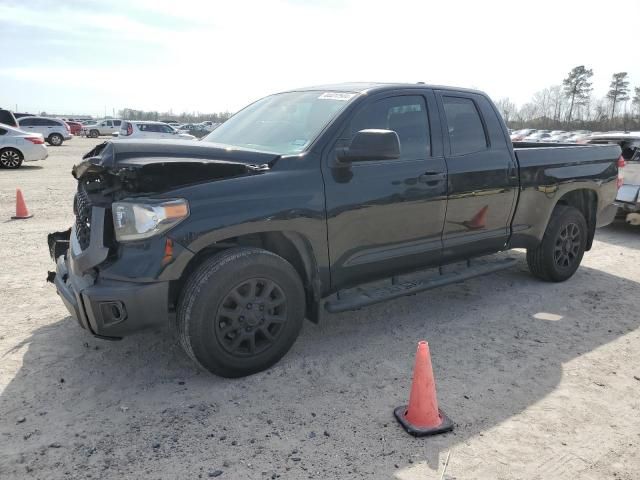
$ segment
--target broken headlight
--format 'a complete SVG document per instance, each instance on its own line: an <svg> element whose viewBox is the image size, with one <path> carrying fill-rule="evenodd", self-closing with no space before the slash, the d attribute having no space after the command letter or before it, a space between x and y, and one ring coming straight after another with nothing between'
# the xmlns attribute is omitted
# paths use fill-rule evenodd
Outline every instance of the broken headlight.
<svg viewBox="0 0 640 480"><path fill-rule="evenodd" d="M115 232L117 241L129 241L145 239L166 231L170 229L189 216L188 202L183 199L173 199L171 200L155 201L151 200L141 201L128 201L114 202L112 206L112 213Z"/></svg>

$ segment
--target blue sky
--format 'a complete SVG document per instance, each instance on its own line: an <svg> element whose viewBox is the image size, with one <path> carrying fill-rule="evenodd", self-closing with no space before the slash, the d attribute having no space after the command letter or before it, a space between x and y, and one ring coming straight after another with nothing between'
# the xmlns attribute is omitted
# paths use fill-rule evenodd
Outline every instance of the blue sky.
<svg viewBox="0 0 640 480"><path fill-rule="evenodd" d="M268 0L257 1L123 0L0 0L0 106L33 112L107 114L124 107L164 111L233 111L268 93L300 86L348 81L418 81L481 88L496 98L507 96L521 104L537 90L560 82L573 65L584 64L595 70L595 95L604 96L612 72L629 71L633 85L640 85L640 63L630 27L615 23L615 19L640 18L639 0L616 0L614 12L600 1L481 2L457 0L338 1Z"/></svg>

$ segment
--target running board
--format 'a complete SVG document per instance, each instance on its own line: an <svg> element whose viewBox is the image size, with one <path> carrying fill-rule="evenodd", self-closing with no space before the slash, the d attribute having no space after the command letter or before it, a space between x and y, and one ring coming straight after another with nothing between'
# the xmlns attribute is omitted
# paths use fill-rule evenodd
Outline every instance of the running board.
<svg viewBox="0 0 640 480"><path fill-rule="evenodd" d="M511 258L503 258L499 260L485 261L467 266L460 270L432 276L428 278L400 283L395 283L392 279L392 284L386 287L371 288L357 287L347 294L340 294L334 299L325 302L325 309L330 313L337 313L352 310L408 295L414 294L435 288L464 281L468 279L509 268L517 264L519 259Z"/></svg>

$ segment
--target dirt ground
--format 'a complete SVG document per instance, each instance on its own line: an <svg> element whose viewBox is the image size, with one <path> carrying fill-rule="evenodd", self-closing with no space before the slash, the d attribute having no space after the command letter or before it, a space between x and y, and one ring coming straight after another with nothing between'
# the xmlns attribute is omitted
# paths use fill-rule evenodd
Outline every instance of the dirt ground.
<svg viewBox="0 0 640 480"><path fill-rule="evenodd" d="M560 285L540 282L528 275L522 251L512 253L521 260L516 268L456 285L353 312L327 316L319 326L307 322L293 350L271 370L243 379L229 380L215 377L194 367L167 330L141 334L115 343L92 338L71 319L51 286L45 282L46 272L54 268L46 244L46 233L67 228L72 223L72 200L75 184L69 169L97 140L75 138L58 148L50 147L50 158L13 171L0 170L0 447L0 479L116 478L187 479L195 478L294 479L380 478L385 479L639 479L640 469L640 228L618 223L598 231L594 247L573 279ZM392 409L407 402L416 342L421 339L429 340L441 406L457 424L454 433L419 440L406 434L393 419ZM34 218L12 221L16 187L21 187Z"/></svg>

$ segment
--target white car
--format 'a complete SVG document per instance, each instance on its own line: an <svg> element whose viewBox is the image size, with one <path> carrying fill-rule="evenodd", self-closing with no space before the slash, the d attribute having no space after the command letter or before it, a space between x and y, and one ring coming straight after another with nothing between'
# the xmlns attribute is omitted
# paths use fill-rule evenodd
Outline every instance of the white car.
<svg viewBox="0 0 640 480"><path fill-rule="evenodd" d="M123 121L120 130L118 134L118 138L142 138L165 139L183 139L195 140L195 136L185 133L180 132L171 126L165 123L154 121Z"/></svg>
<svg viewBox="0 0 640 480"><path fill-rule="evenodd" d="M58 146L62 145L64 141L72 139L72 135L69 127L64 121L54 118L31 116L18 118L18 128L28 133L40 133L48 143L53 146Z"/></svg>
<svg viewBox="0 0 640 480"><path fill-rule="evenodd" d="M4 124L0 124L0 168L18 169L24 162L43 160L48 157L48 152L44 138L40 133L29 133Z"/></svg>
<svg viewBox="0 0 640 480"><path fill-rule="evenodd" d="M84 125L82 131L83 135L93 138L97 138L102 135L111 135L115 132L119 132L122 124L122 120L114 119L110 119Z"/></svg>

